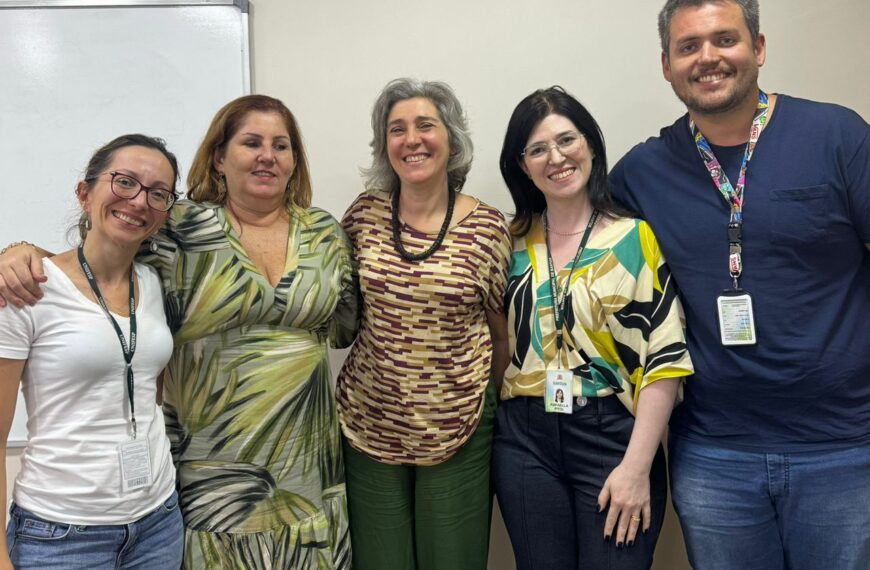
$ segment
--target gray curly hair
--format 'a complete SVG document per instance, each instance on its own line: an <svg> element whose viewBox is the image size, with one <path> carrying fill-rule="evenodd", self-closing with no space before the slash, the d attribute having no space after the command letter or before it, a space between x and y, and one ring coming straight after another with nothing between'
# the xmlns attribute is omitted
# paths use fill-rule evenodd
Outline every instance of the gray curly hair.
<svg viewBox="0 0 870 570"><path fill-rule="evenodd" d="M401 101L414 98L425 98L432 102L447 130L451 154L447 165L449 189L459 192L464 185L473 160L473 146L464 112L452 88L444 82L434 81L424 81L408 78L400 78L391 81L384 87L375 102L372 112L372 125L373 137L370 143L372 150L372 162L370 167L362 169L366 189L374 190L397 191L400 186L400 180L390 164L387 149L387 124L389 115L394 105Z"/></svg>

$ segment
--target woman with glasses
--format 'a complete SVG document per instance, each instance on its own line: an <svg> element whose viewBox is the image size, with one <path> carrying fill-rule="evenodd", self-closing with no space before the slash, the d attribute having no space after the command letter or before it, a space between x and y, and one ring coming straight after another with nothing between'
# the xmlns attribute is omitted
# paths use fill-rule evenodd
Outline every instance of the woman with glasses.
<svg viewBox="0 0 870 570"><path fill-rule="evenodd" d="M513 199L516 213L510 227L515 240L506 297L511 355L501 392L503 402L497 413L493 463L496 491L520 570L535 568L604 568L637 569L650 567L666 504L666 467L660 440L677 397L680 379L693 373L682 328L682 311L670 273L648 224L634 218L612 201L608 186L605 147L599 127L586 108L559 87L534 92L520 102L510 118L500 158L501 171ZM566 402L557 401L560 389Z"/></svg>
<svg viewBox="0 0 870 570"><path fill-rule="evenodd" d="M366 189L349 208L343 220L358 262L363 306L360 333L338 377L339 410L344 434L355 570L486 569L490 520L490 454L496 386L489 377L500 378L507 358L507 333L503 313L503 295L511 239L501 212L461 192L471 166L472 146L462 108L452 90L445 83L398 79L389 83L377 98L372 114L372 164L366 175Z"/></svg>
<svg viewBox="0 0 870 570"><path fill-rule="evenodd" d="M28 439L13 493L14 500L5 537L0 536L0 569L142 569L175 570L181 565L183 533L169 443L158 399L158 377L170 358L173 338L165 322L160 281L154 269L133 261L141 244L161 228L175 200L177 161L160 140L140 135L124 135L101 147L92 157L75 191L82 210L80 227L81 243L77 248L46 259L42 301L35 306L0 311L0 489L5 489L5 446L21 384L28 415ZM5 511L6 493L0 494L0 510Z"/></svg>
<svg viewBox="0 0 870 570"><path fill-rule="evenodd" d="M179 482L180 503L185 525L184 568L321 570L350 568L350 541L340 435L327 354L327 342L342 346L350 342L356 328L356 298L349 244L338 222L323 210L310 207L311 187L306 156L295 118L281 101L260 94L234 99L216 113L195 156L188 178L189 199L177 203L165 227L143 251L143 259L152 265L162 277L167 315L175 345L164 382L164 410ZM20 267L28 264L30 248L19 247L10 264Z"/></svg>

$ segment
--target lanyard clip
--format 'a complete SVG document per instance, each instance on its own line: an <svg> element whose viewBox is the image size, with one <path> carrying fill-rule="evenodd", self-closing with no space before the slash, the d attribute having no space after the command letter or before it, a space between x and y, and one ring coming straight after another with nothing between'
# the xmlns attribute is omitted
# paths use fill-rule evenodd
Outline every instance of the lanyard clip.
<svg viewBox="0 0 870 570"><path fill-rule="evenodd" d="M728 238L729 244L735 245L739 245L742 240L742 224L735 222L729 222L727 231L728 233Z"/></svg>

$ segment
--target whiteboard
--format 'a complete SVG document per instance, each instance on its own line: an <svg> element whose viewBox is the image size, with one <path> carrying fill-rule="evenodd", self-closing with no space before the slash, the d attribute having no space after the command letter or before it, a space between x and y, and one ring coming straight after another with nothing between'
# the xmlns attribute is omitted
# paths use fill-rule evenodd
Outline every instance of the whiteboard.
<svg viewBox="0 0 870 570"><path fill-rule="evenodd" d="M178 158L183 181L195 151L214 113L227 101L251 91L247 0L173 2L165 0L127 2L42 1L0 3L0 173L0 246L19 240L33 241L54 252L70 249L66 229L79 217L73 190L94 150L120 134L136 132L162 137ZM9 438L9 445L22 445L26 438L26 419L21 395Z"/></svg>

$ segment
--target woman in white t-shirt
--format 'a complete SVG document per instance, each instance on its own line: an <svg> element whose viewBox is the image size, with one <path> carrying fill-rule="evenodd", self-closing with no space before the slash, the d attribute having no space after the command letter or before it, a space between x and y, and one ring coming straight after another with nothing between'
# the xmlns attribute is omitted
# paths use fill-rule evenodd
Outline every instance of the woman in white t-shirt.
<svg viewBox="0 0 870 570"><path fill-rule="evenodd" d="M75 191L82 209L80 247L47 259L43 299L36 306L0 311L0 489L5 489L5 447L20 384L24 393L28 417L28 441L15 485L6 536L0 535L0 569L178 569L182 558L182 523L175 492L175 478L162 412L157 404L158 378L172 353L172 338L165 321L160 283L153 269L133 262L141 243L162 226L176 197L177 161L161 140L139 135L124 135L101 147L93 156ZM0 493L0 508L6 509L6 496Z"/></svg>

